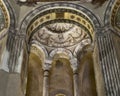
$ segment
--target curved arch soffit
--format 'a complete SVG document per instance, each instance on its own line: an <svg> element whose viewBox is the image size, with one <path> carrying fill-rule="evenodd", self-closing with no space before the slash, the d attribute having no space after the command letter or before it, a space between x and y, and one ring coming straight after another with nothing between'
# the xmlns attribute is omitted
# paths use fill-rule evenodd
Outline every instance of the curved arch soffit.
<svg viewBox="0 0 120 96"><path fill-rule="evenodd" d="M31 48L30 53L33 53L37 55L40 59L42 63L43 65L45 61L45 55L43 50L41 50L43 49L38 46L34 44L32 44Z"/></svg>
<svg viewBox="0 0 120 96"><path fill-rule="evenodd" d="M43 52L45 54L45 58L48 58L49 56L47 51L46 48L37 41L34 40L32 41L30 46L34 45L39 47ZM30 50L29 49L29 51L30 51Z"/></svg>
<svg viewBox="0 0 120 96"><path fill-rule="evenodd" d="M10 24L10 19L9 10L8 10L6 5L4 1L2 0L0 0L0 6L2 13L4 17L5 23L3 30L1 30L0 35L1 35L0 38L1 38L5 35L6 35L8 28L9 30ZM3 36L2 37L2 35L3 35Z"/></svg>
<svg viewBox="0 0 120 96"><path fill-rule="evenodd" d="M73 57L72 52L64 48L59 48L52 50L49 55L50 55L51 58L54 58L56 54L60 54L59 57L60 58L71 59ZM62 54L62 55L61 56L61 54Z"/></svg>
<svg viewBox="0 0 120 96"><path fill-rule="evenodd" d="M86 46L91 44L90 40L88 39L86 39L81 42L80 43L75 49L73 53L74 56L77 57L77 53L81 51L82 51L82 49Z"/></svg>
<svg viewBox="0 0 120 96"><path fill-rule="evenodd" d="M23 20L21 23L20 28L21 32L20 34L28 35L27 36L27 40L31 40L30 39L35 32L39 29L47 24L55 23L57 22L61 22L72 23L77 25L83 28L91 37L91 40L94 36L94 32L97 30L95 29L101 26L101 25L98 19L91 11L84 7L83 6L72 3L64 2L57 2L55 3L51 3L40 6L33 10L29 13L27 15Z"/></svg>

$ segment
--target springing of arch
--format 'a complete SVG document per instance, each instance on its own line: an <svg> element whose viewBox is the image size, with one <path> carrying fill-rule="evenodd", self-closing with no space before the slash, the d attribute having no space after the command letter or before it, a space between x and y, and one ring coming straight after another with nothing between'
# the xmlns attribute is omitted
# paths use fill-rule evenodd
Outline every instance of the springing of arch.
<svg viewBox="0 0 120 96"><path fill-rule="evenodd" d="M43 65L45 60L45 55L43 49L35 44L32 44L31 47L30 52L36 54L39 58L41 61Z"/></svg>

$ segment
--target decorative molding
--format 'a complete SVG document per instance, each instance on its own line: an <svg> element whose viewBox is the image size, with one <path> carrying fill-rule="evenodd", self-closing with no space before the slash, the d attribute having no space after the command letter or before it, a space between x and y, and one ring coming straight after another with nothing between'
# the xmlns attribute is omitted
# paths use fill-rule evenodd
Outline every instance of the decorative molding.
<svg viewBox="0 0 120 96"><path fill-rule="evenodd" d="M43 51L45 55L45 58L48 58L49 56L47 51L45 47L41 44L39 44L41 43L35 40L33 40L30 45L30 46L34 44L34 45L39 46L39 49L40 47ZM29 51L30 51L30 50L29 49Z"/></svg>
<svg viewBox="0 0 120 96"><path fill-rule="evenodd" d="M30 49L30 53L33 53L37 55L41 61L42 63L43 64L45 60L45 55L43 49L42 51L42 47L41 49L38 45L35 44L32 44Z"/></svg>
<svg viewBox="0 0 120 96"><path fill-rule="evenodd" d="M78 52L82 51L84 47L91 44L91 43L90 39L85 39L79 43L75 49L73 53L74 56L77 57Z"/></svg>
<svg viewBox="0 0 120 96"><path fill-rule="evenodd" d="M81 20L80 18L81 18L81 17L85 19L82 19L86 21L84 22L84 21L82 22L87 24L87 25L85 25L87 29L91 28L93 29L90 29L92 32L96 30L94 29L101 26L101 25L98 19L91 11L84 7L83 6L72 3L64 2L57 2L53 3L50 3L40 6L33 10L29 13L28 14L22 21L19 29L21 30L21 34L26 34L26 33L28 29L26 28L30 28L31 25L31 29L29 29L30 33L29 35L30 37L31 33L33 33L32 35L34 34L33 29L34 29L35 32L45 25L51 23L60 22L60 21L64 22L65 21L66 23L70 23L71 22L77 25L81 25L76 18L76 16L79 17L80 17L79 20ZM70 19L66 18L69 20L63 19L56 19L55 21L55 18L53 22L52 19L53 17L54 19L55 14L55 10L57 9L58 10L60 9L62 12L63 8L64 10L68 10L68 14L69 12L72 16L72 14L74 15L76 14L75 18L74 19ZM35 24L40 25L41 24L41 26L37 26L37 29L34 25L32 29L31 23L33 25ZM46 18L48 18L48 19L47 23L43 22L43 19L47 19ZM38 23L40 22L36 21L38 19L41 23L39 24ZM52 12L48 10L53 10L53 12ZM50 19L47 17L52 16L50 18ZM69 11L70 9L71 11L70 13ZM58 11L56 11L56 12L60 12ZM89 23L90 26L88 26ZM43 17L44 17L44 18L40 18ZM74 17L73 15L72 17ZM39 20L38 18L39 16ZM83 21L79 21L81 22ZM81 14L83 15L80 15ZM76 23L77 22L79 23ZM28 36L28 33L27 34Z"/></svg>
<svg viewBox="0 0 120 96"><path fill-rule="evenodd" d="M94 30L92 23L91 25L91 22L87 16L86 17L85 13L82 13L76 10L73 11L73 9L60 8L52 9L53 8L49 9L51 10L45 11L45 16L43 13L41 17L40 15L38 19L37 17L36 20L31 22L27 30L28 34L28 36L31 35L31 31L32 33L32 34L39 29L41 28L39 26L43 25L45 22L46 24L59 22L66 23L72 23L76 25L76 24L81 27L87 32L88 32L88 33L91 37L92 39ZM59 12L59 14L63 14L63 17L57 17L57 15L58 13L56 12ZM62 16L60 15L58 15L58 16ZM47 18L48 17L50 18ZM48 22L50 23L47 23Z"/></svg>
<svg viewBox="0 0 120 96"><path fill-rule="evenodd" d="M55 55L58 54L62 53L65 54L65 57L63 57L63 54L62 57L63 58L71 59L73 56L73 54L68 50L64 48L57 48L53 50L49 53L49 56L52 58L54 58Z"/></svg>

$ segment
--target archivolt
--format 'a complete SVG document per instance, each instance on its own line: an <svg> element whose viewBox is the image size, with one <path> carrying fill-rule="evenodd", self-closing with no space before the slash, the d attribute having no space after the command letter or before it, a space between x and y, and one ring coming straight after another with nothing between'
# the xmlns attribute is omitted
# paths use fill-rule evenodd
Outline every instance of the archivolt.
<svg viewBox="0 0 120 96"><path fill-rule="evenodd" d="M5 24L5 26L3 30L5 29L6 31L4 31L0 32L0 39L4 38L3 37L2 35L4 35L2 34L6 35L6 33L8 29L10 25L10 18L8 10L5 4L2 0L0 0L0 7L4 16ZM3 33L3 32L4 32L5 33ZM6 30L6 29L7 29L7 30Z"/></svg>
<svg viewBox="0 0 120 96"><path fill-rule="evenodd" d="M23 21L21 22L20 29L21 30L21 34L27 35L27 39L29 40L31 36L39 29L47 24L55 23L55 22L67 22L67 23L73 23L81 27L89 33L89 35L91 35L91 38L95 30L96 31L96 28L100 27L101 25L98 19L90 10L87 9L88 9L80 5L74 4L74 3L68 3L68 2L56 2L56 3L49 3L49 4L45 4L45 5L43 5L36 8L36 9L27 14L27 16L23 19ZM59 17L60 15L61 14L62 17ZM64 14L61 14L61 13L64 13Z"/></svg>

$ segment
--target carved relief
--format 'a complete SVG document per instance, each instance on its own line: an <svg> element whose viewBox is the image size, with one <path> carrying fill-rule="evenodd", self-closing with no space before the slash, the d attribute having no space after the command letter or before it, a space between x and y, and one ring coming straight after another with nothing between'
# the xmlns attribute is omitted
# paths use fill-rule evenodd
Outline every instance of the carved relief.
<svg viewBox="0 0 120 96"><path fill-rule="evenodd" d="M62 33L55 31L57 32L53 32L52 30L51 31L46 28L47 27L42 28L37 32L36 33L33 37L32 40L36 40L40 42L41 44L51 47L69 47L75 45L79 43L84 39L90 38L88 34L84 30L77 26L73 26L75 27L71 28L71 25L70 27L71 29L69 30ZM58 30L62 30L63 28L69 28L61 25L62 23L60 25L61 29ZM52 28L54 27L50 28L52 29ZM65 30L67 29L63 29Z"/></svg>
<svg viewBox="0 0 120 96"><path fill-rule="evenodd" d="M74 27L74 25L73 24L65 23L56 23L54 24L50 24L46 26L47 29L55 33L64 33L65 31L69 31L70 29Z"/></svg>

